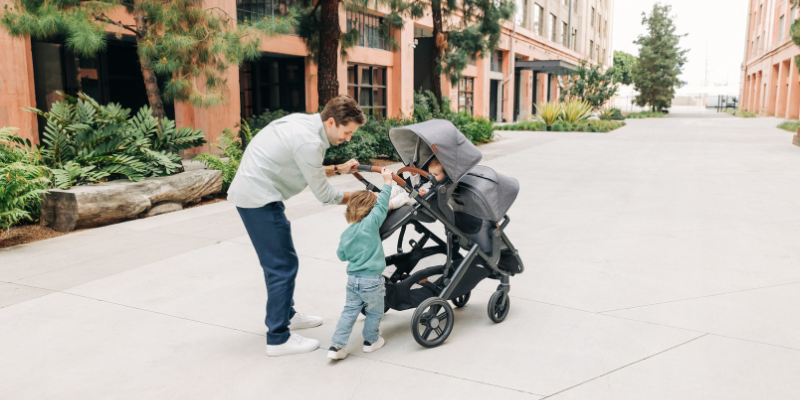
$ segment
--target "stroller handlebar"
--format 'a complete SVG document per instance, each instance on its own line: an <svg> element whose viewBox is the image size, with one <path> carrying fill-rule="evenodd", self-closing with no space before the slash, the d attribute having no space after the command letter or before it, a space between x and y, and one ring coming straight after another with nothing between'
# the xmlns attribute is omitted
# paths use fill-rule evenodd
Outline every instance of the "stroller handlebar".
<svg viewBox="0 0 800 400"><path fill-rule="evenodd" d="M357 170L361 172L369 172L380 173L382 168L377 166L365 165L357 165ZM396 174L392 172L392 178L399 186L404 187L406 184L405 180Z"/></svg>

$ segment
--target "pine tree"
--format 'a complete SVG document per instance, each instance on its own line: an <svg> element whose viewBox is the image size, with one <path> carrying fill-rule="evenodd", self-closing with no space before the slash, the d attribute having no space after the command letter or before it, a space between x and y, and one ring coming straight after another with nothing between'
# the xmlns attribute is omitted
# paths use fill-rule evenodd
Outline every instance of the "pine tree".
<svg viewBox="0 0 800 400"><path fill-rule="evenodd" d="M614 51L614 59L613 64L615 72L614 81L625 85L629 85L633 83L633 70L637 62L636 57L628 53L621 51Z"/></svg>
<svg viewBox="0 0 800 400"><path fill-rule="evenodd" d="M676 28L670 15L671 6L656 3L650 15L642 14L642 24L648 26L648 34L639 36L634 42L640 46L638 61L633 73L633 80L636 89L639 93L634 100L635 104L642 106L649 106L652 111L663 110L670 107L675 94L675 87L680 85L679 75L686 60L685 54L689 51L678 47L680 38L687 35L675 35Z"/></svg>
<svg viewBox="0 0 800 400"><path fill-rule="evenodd" d="M149 103L156 119L165 116L162 100L171 101L185 101L200 107L216 106L228 102L223 93L226 82L224 74L229 66L238 66L244 61L259 58L259 32L268 35L288 33L294 20L292 15L282 18L266 17L258 21L245 21L237 25L235 18L215 7L206 9L201 0L133 0L132 4L120 4L118 0L97 0L89 2L80 2L72 0L54 0L46 2L39 0L16 0L12 8L6 6L0 23L12 36L44 39L63 34L67 48L84 57L93 57L107 47L106 28L116 30L116 38L121 38L122 31L130 32L136 37L138 54ZM119 7L123 7L133 18L136 24L126 24L108 17ZM159 88L157 78L165 79L164 94Z"/></svg>
<svg viewBox="0 0 800 400"><path fill-rule="evenodd" d="M484 57L491 56L498 46L501 36L502 22L512 17L515 7L513 1L501 0L430 0L430 8L433 21L433 34L435 46L433 46L431 84L434 95L438 102L442 98L441 75L446 74L454 86L463 78L462 72L467 67L469 58ZM451 23L450 18L456 13L460 14L460 19L457 24Z"/></svg>

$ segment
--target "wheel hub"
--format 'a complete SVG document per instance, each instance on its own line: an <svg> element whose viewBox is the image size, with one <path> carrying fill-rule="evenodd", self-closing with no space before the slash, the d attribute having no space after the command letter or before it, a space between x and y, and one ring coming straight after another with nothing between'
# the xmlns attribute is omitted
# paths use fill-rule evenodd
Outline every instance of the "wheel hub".
<svg viewBox="0 0 800 400"><path fill-rule="evenodd" d="M432 317L429 322L429 326L434 329L438 328L440 323L439 319L435 317Z"/></svg>

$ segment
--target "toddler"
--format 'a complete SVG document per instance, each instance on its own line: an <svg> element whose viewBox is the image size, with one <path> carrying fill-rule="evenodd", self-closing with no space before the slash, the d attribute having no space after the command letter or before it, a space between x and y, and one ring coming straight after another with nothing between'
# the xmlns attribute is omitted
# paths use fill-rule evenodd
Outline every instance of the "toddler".
<svg viewBox="0 0 800 400"><path fill-rule="evenodd" d="M387 215L391 190L392 170L383 168L381 172L384 182L381 192L377 197L368 191L355 192L348 201L345 215L347 222L351 224L342 234L337 252L339 259L348 262L347 271L348 277L346 303L336 328L328 354L328 359L339 360L346 358L347 354L345 348L357 317L362 308L366 307L366 319L363 330L363 351L368 354L382 348L385 342L378 332L379 324L384 312L384 302L385 288L382 273L386 267L383 247L379 233L379 229Z"/></svg>
<svg viewBox="0 0 800 400"><path fill-rule="evenodd" d="M391 193L391 197L389 206L389 210L397 209L405 205L413 205L413 200L409 197L407 192L399 186L394 186ZM441 183L447 176L440 162L435 157L429 162L428 169L429 173L433 174L438 184ZM403 173L407 179L410 173L410 179L412 186L416 187L420 181L420 176L416 174L412 174L409 172ZM427 183L418 190L420 195L424 195L431 185Z"/></svg>

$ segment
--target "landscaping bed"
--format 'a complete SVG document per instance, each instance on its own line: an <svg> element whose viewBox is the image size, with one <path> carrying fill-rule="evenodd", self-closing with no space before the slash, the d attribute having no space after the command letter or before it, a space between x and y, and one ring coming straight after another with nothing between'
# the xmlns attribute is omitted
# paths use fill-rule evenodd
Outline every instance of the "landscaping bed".
<svg viewBox="0 0 800 400"><path fill-rule="evenodd" d="M553 123L550 127L550 131L559 132L595 132L606 133L626 125L624 121L587 120L579 122L566 122L560 121ZM538 121L533 121L529 122L523 122L511 125L496 126L495 130L531 131L548 131L547 126L544 122Z"/></svg>
<svg viewBox="0 0 800 400"><path fill-rule="evenodd" d="M780 130L781 129L791 132L796 133L798 132L798 128L800 128L800 121L796 120L790 120L782 123L777 126Z"/></svg>
<svg viewBox="0 0 800 400"><path fill-rule="evenodd" d="M730 115L735 116L742 118L754 118L758 116L756 113L751 112L744 110L739 110L725 109L724 111L725 113Z"/></svg>
<svg viewBox="0 0 800 400"><path fill-rule="evenodd" d="M642 112L630 113L624 116L627 119L634 119L655 118L663 118L666 114L661 112L645 111L640 111Z"/></svg>

